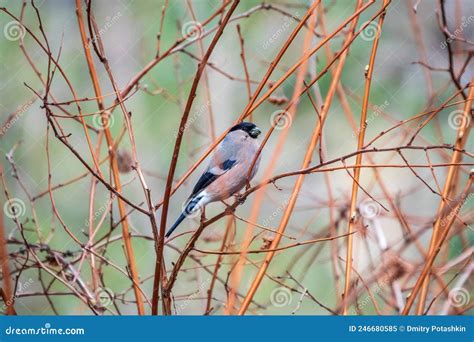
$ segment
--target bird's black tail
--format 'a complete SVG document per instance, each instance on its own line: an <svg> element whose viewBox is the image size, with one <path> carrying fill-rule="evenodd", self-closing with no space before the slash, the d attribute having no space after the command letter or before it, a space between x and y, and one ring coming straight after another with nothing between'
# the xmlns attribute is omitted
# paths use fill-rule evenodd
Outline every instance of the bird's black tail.
<svg viewBox="0 0 474 342"><path fill-rule="evenodd" d="M179 217L170 229L166 232L165 237L168 238L178 226L186 217L186 215L183 211L183 213L181 213Z"/></svg>
<svg viewBox="0 0 474 342"><path fill-rule="evenodd" d="M184 219L189 215L194 212L202 196L201 196L194 198L188 202L185 208L176 221L168 231L166 232L165 237L168 238Z"/></svg>

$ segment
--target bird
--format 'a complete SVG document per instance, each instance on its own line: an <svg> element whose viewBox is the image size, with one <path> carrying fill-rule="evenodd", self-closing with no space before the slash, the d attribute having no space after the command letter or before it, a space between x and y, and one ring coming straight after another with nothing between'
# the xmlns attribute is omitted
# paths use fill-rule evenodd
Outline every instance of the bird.
<svg viewBox="0 0 474 342"><path fill-rule="evenodd" d="M249 176L249 170L252 166L254 160L260 145L258 138L262 131L254 124L250 122L241 122L230 129L216 149L206 169L197 182L193 189L191 194L185 203L183 211L176 221L166 233L164 237L168 238L184 219L191 214L195 213L199 209L203 210L206 205L210 203L227 199L242 189L257 173L261 157L261 155L259 155Z"/></svg>

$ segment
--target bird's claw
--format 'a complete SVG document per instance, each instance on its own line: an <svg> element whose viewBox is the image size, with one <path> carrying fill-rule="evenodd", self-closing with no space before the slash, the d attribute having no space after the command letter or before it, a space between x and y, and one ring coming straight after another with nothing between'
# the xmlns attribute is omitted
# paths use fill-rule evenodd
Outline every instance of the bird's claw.
<svg viewBox="0 0 474 342"><path fill-rule="evenodd" d="M241 194L235 194L235 196L234 194L235 198L239 205L243 204L245 202L246 198Z"/></svg>

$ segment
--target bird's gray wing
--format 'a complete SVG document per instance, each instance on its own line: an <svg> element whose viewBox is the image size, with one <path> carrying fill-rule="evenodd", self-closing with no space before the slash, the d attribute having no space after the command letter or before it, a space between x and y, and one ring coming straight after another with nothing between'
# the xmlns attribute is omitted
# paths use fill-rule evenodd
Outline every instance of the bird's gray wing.
<svg viewBox="0 0 474 342"><path fill-rule="evenodd" d="M219 147L216 152L213 156L209 165L205 172L201 176L192 191L190 198L194 196L204 189L208 186L218 178L229 170L237 164L235 149L233 146L229 146L225 141Z"/></svg>

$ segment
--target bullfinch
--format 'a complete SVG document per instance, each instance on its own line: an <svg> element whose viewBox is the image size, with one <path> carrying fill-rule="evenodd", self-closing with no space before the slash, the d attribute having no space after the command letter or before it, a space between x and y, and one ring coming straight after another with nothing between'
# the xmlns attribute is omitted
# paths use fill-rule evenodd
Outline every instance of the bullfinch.
<svg viewBox="0 0 474 342"><path fill-rule="evenodd" d="M166 233L166 237L169 237L182 221L189 215L205 207L208 203L223 200L228 198L243 188L247 182L253 178L257 172L260 160L259 156L250 174L249 180L247 179L250 168L258 150L260 143L258 137L261 131L255 124L248 122L242 122L232 127L218 146L205 171L199 179L185 204L183 212L172 226Z"/></svg>

